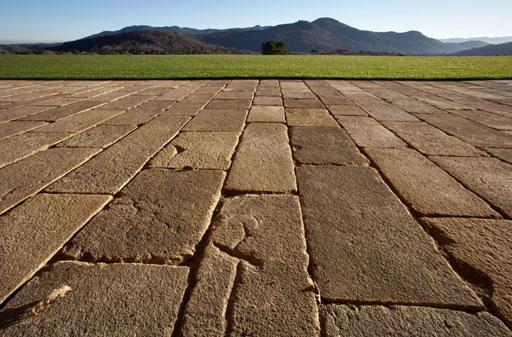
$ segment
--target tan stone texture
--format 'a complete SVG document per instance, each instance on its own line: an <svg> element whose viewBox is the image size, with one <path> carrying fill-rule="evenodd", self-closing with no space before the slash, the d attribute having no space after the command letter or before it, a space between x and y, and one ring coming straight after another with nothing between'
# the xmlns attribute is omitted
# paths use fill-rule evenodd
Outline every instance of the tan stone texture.
<svg viewBox="0 0 512 337"><path fill-rule="evenodd" d="M8 325L2 332L4 337L19 336L78 336L115 337L138 336L170 336L174 329L180 306L187 284L188 268L147 265L94 265L72 262L60 262L33 280L14 297L0 315L13 311L18 312L22 317ZM58 297L48 306L39 307L38 302L59 290L62 295ZM36 310L37 315L32 314L32 310Z"/></svg>
<svg viewBox="0 0 512 337"><path fill-rule="evenodd" d="M291 149L290 149L286 126L282 124L270 123L252 123L247 126L243 135L231 169L227 180L225 188L230 191L273 192L290 192L296 190L296 186Z"/></svg>

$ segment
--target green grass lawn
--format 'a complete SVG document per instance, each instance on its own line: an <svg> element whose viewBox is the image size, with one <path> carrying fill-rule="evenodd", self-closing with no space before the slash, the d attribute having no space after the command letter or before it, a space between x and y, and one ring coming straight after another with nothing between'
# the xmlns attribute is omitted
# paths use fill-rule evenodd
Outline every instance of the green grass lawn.
<svg viewBox="0 0 512 337"><path fill-rule="evenodd" d="M512 78L512 57L401 57L379 56L271 56L227 55L160 56L112 55L107 56L93 55L0 55L0 79L179 79L216 78L332 78L355 79L497 79Z"/></svg>

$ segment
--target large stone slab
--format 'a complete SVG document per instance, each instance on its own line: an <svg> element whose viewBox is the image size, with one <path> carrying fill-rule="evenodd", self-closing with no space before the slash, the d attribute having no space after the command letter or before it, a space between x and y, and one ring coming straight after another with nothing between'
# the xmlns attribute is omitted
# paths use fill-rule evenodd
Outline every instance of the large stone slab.
<svg viewBox="0 0 512 337"><path fill-rule="evenodd" d="M396 136L372 118L368 117L342 116L337 115L336 118L354 140L359 147L378 147L387 148L404 147L407 145Z"/></svg>
<svg viewBox="0 0 512 337"><path fill-rule="evenodd" d="M2 238L2 245L0 245L0 272L2 279L0 286L0 303L16 290L20 286L34 275L81 227L111 199L112 197L88 195L57 195L39 194L15 209L6 215L0 217L0 234Z"/></svg>
<svg viewBox="0 0 512 337"><path fill-rule="evenodd" d="M285 117L284 108L281 106L253 106L250 111L248 117L247 122L267 122L284 123L286 122Z"/></svg>
<svg viewBox="0 0 512 337"><path fill-rule="evenodd" d="M180 101L175 104L163 113L167 114L178 115L193 116L197 115L200 110L204 107L206 103L196 103L198 102L191 103Z"/></svg>
<svg viewBox="0 0 512 337"><path fill-rule="evenodd" d="M424 122L385 122L384 125L390 129L416 149L424 154L429 155L454 156L485 156L486 154L473 146L460 140L456 137L450 136L438 129Z"/></svg>
<svg viewBox="0 0 512 337"><path fill-rule="evenodd" d="M154 96L146 95L142 95L134 94L136 95L131 95L118 99L114 101L110 102L103 107L104 109L125 111L140 105L150 100Z"/></svg>
<svg viewBox="0 0 512 337"><path fill-rule="evenodd" d="M96 148L105 148L109 146L125 136L136 128L135 126L109 125L103 123L86 131L76 135L56 145L59 147L73 147Z"/></svg>
<svg viewBox="0 0 512 337"><path fill-rule="evenodd" d="M78 113L93 109L100 106L104 104L103 102L99 101L81 101L64 106L51 109L46 109L42 112L31 114L27 116L22 118L21 120L41 121L55 121L78 114Z"/></svg>
<svg viewBox="0 0 512 337"><path fill-rule="evenodd" d="M108 120L105 124L114 125L130 125L135 126L144 124L173 105L175 101L150 101L148 102L118 115ZM106 109L110 108L108 104L105 108Z"/></svg>
<svg viewBox="0 0 512 337"><path fill-rule="evenodd" d="M22 201L38 192L50 184L89 159L100 151L96 149L60 148L54 148L38 153L30 157L0 169L0 214Z"/></svg>
<svg viewBox="0 0 512 337"><path fill-rule="evenodd" d="M461 182L467 187L509 216L512 216L512 166L494 158L468 158L432 157L433 161Z"/></svg>
<svg viewBox="0 0 512 337"><path fill-rule="evenodd" d="M512 148L512 137L504 134L496 130L461 117L451 114L422 114L417 116L430 124L435 126L449 134L454 136L468 143L478 147L501 148Z"/></svg>
<svg viewBox="0 0 512 337"><path fill-rule="evenodd" d="M0 140L0 168L20 160L36 153L47 149L51 146L65 139L69 138L72 134L68 133L54 133L54 134L30 132Z"/></svg>
<svg viewBox="0 0 512 337"><path fill-rule="evenodd" d="M458 216L501 217L489 205L473 193L466 189L444 171L429 160L414 150L413 149L367 149L368 154L401 196L414 210L424 215L435 215Z"/></svg>
<svg viewBox="0 0 512 337"><path fill-rule="evenodd" d="M512 325L512 286L511 282L512 276L512 252L510 248L512 244L511 234L512 230L512 221L505 220L438 218L436 219L424 219L425 223L436 233L438 241L462 276L472 285L479 295L491 302L491 306L511 328Z"/></svg>
<svg viewBox="0 0 512 337"><path fill-rule="evenodd" d="M282 192L290 192L296 190L296 186L293 161L287 133L287 128L284 124L270 123L251 123L246 128L244 133L227 180L225 188L229 191Z"/></svg>
<svg viewBox="0 0 512 337"><path fill-rule="evenodd" d="M18 106L10 107L0 113L0 123L6 122L27 116L33 114L39 113L46 110L50 109L50 107L42 106L25 106L21 105L23 106Z"/></svg>
<svg viewBox="0 0 512 337"><path fill-rule="evenodd" d="M460 280L436 249L433 241L412 217L404 206L384 183L374 169L366 167L344 166L303 166L296 169L311 261L311 270L319 286L322 298L333 301L345 301L375 303L406 303L410 305L456 305L464 307L481 307L479 300Z"/></svg>
<svg viewBox="0 0 512 337"><path fill-rule="evenodd" d="M369 336L382 337L394 336L421 337L427 336L446 337L486 336L505 337L510 337L512 334L500 320L485 312L474 314L458 311L419 307L399 306L386 307L380 306L374 306L354 307L342 305L328 305L322 307L321 314L326 337L336 337L340 336L363 337Z"/></svg>
<svg viewBox="0 0 512 337"><path fill-rule="evenodd" d="M228 323L226 319L230 296L236 278L239 260L221 251L215 246L211 244L207 246L199 268L194 289L189 299L183 318L183 324L181 334L184 337L200 337L204 336L215 337L223 337L226 333Z"/></svg>
<svg viewBox="0 0 512 337"><path fill-rule="evenodd" d="M268 96L258 96L254 98L253 103L254 105L271 106L282 106L283 102L282 98L278 95L278 97L272 96L266 97Z"/></svg>
<svg viewBox="0 0 512 337"><path fill-rule="evenodd" d="M290 126L311 126L338 127L336 120L329 114L328 110L324 109L309 109L296 108L292 109L286 109L286 114L287 124Z"/></svg>
<svg viewBox="0 0 512 337"><path fill-rule="evenodd" d="M419 121L416 117L404 111L395 105L390 104L378 101L378 102L371 101L367 102L361 101L354 101L358 104L374 118L380 121Z"/></svg>
<svg viewBox="0 0 512 337"><path fill-rule="evenodd" d="M168 142L176 135L189 118L184 116L159 116L133 132L118 142L106 149L93 159L61 179L47 189L49 191L67 193L96 193L115 194L129 181L133 178L138 171Z"/></svg>
<svg viewBox="0 0 512 337"><path fill-rule="evenodd" d="M77 259L88 258L86 260L116 262L136 262L178 264L184 262L194 254L197 245L208 227L220 193L225 174L220 171L207 170L203 171L174 171L158 169L143 170L122 190L122 194L111 203L108 208L96 216L63 250L64 254Z"/></svg>
<svg viewBox="0 0 512 337"><path fill-rule="evenodd" d="M185 311L184 336L292 336L318 336L320 328L317 316L317 309L313 287L307 271L308 259L298 197L292 196L264 196L246 195L227 199L215 220L210 244L198 273L199 283L192 293Z"/></svg>
<svg viewBox="0 0 512 337"><path fill-rule="evenodd" d="M57 98L46 99L42 101L32 103L32 105L39 106L64 106L77 102L81 100L80 98L72 97L55 97Z"/></svg>
<svg viewBox="0 0 512 337"><path fill-rule="evenodd" d="M252 101L252 99L242 99L224 100L220 100L214 99L208 104L206 108L209 109L233 110L249 109L251 105Z"/></svg>
<svg viewBox="0 0 512 337"><path fill-rule="evenodd" d="M11 136L21 134L34 129L38 128L47 124L47 123L43 122L31 121L12 121L14 122L0 123L0 140Z"/></svg>
<svg viewBox="0 0 512 337"><path fill-rule="evenodd" d="M346 132L340 128L312 127L293 127L290 132L291 142L295 160L302 164L327 164L348 165L352 164L359 165L368 165L368 160L359 151Z"/></svg>
<svg viewBox="0 0 512 337"><path fill-rule="evenodd" d="M250 91L225 91L221 92L215 96L215 100L223 99L226 100L238 100L236 99L252 100L254 93L251 89Z"/></svg>
<svg viewBox="0 0 512 337"><path fill-rule="evenodd" d="M72 262L61 262L56 264L29 283L12 299L0 314L7 321L1 335L6 337L23 336L79 336L114 337L139 336L171 336L187 284L188 268L147 265L95 265ZM38 303L59 289L61 295L46 306L39 306Z"/></svg>
<svg viewBox="0 0 512 337"><path fill-rule="evenodd" d="M242 131L247 117L247 110L241 109L226 110L218 109L207 109L200 111L197 115L183 130L188 131Z"/></svg>
<svg viewBox="0 0 512 337"><path fill-rule="evenodd" d="M76 133L84 131L121 113L119 110L94 109L94 110L87 111L53 123L42 127L36 130L37 132L52 133L65 132L72 133Z"/></svg>
<svg viewBox="0 0 512 337"><path fill-rule="evenodd" d="M360 116L367 116L368 114L362 109L358 106L356 105L346 104L344 105L328 105L327 107L332 114L335 115Z"/></svg>
<svg viewBox="0 0 512 337"><path fill-rule="evenodd" d="M173 168L214 169L228 170L230 166L232 157L239 139L239 133L233 132L183 132L157 155L150 162L150 167Z"/></svg>
<svg viewBox="0 0 512 337"><path fill-rule="evenodd" d="M512 130L512 118L506 118L502 116L495 114L483 111L475 110L449 110L449 112L462 117L487 126L494 129L501 130Z"/></svg>
<svg viewBox="0 0 512 337"><path fill-rule="evenodd" d="M316 98L311 99L297 98L287 98L285 95L284 102L284 106L287 108L311 109L323 109L325 108L322 102Z"/></svg>

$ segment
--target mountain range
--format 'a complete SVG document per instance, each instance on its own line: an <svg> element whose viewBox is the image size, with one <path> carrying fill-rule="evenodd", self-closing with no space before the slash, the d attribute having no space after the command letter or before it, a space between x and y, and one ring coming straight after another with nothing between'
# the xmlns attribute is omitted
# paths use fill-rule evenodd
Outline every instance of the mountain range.
<svg viewBox="0 0 512 337"><path fill-rule="evenodd" d="M441 39L439 40L443 42L456 43L460 43L470 41L481 41L490 44L501 44L505 43L512 42L512 36L507 36L503 37L485 37L463 38L455 38Z"/></svg>
<svg viewBox="0 0 512 337"><path fill-rule="evenodd" d="M490 45L463 51L457 53L454 55L461 56L501 56L512 55L512 42L507 43Z"/></svg>
<svg viewBox="0 0 512 337"><path fill-rule="evenodd" d="M238 50L223 47L206 43L189 36L166 30L156 29L146 29L144 30L131 30L119 33L99 35L71 42L64 43L51 49L56 52L80 52L106 54L117 54L121 53L136 54L219 54L238 53Z"/></svg>
<svg viewBox="0 0 512 337"><path fill-rule="evenodd" d="M475 53L489 44L482 41L467 41L445 42L428 37L417 31L411 31L402 33L392 32L375 32L357 29L330 18L321 18L311 22L303 21L273 26L257 26L245 28L217 29L198 29L174 26L161 27L143 26L130 26L117 31L106 31L78 40L55 45L34 45L34 52L108 53L147 54L186 54L209 53L259 53L262 43L272 40L285 42L291 53L330 53L428 55L446 55L455 54L471 50ZM6 52L19 52L30 51L32 45L0 46Z"/></svg>

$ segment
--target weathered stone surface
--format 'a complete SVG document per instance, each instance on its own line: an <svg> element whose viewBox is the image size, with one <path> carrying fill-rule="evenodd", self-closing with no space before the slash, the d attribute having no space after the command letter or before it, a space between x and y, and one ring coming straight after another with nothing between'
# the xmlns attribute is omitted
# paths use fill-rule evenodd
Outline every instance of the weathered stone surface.
<svg viewBox="0 0 512 337"><path fill-rule="evenodd" d="M433 161L457 179L474 192L485 199L493 205L509 216L512 216L512 166L494 158L471 158L467 157L463 158L435 157L431 157Z"/></svg>
<svg viewBox="0 0 512 337"><path fill-rule="evenodd" d="M333 95L328 93L329 94L323 94L322 92L318 92L320 93L317 93L320 99L324 104L329 105L342 105L351 104L350 100L343 96L342 94L338 93Z"/></svg>
<svg viewBox="0 0 512 337"><path fill-rule="evenodd" d="M507 118L491 113L483 111L475 110L449 110L449 112L462 117L498 130L512 130L512 118Z"/></svg>
<svg viewBox="0 0 512 337"><path fill-rule="evenodd" d="M473 146L462 141L455 137L450 136L438 129L423 122L385 122L384 125L390 129L416 149L424 154L429 155L456 156L485 156L486 154Z"/></svg>
<svg viewBox="0 0 512 337"><path fill-rule="evenodd" d="M296 190L296 186L291 149L290 149L286 126L282 124L270 123L251 123L246 128L244 133L227 180L225 188L232 191L277 192L288 192Z"/></svg>
<svg viewBox="0 0 512 337"><path fill-rule="evenodd" d="M253 106L250 111L248 117L247 122L266 122L285 123L285 117L284 108L281 106Z"/></svg>
<svg viewBox="0 0 512 337"><path fill-rule="evenodd" d="M98 149L91 149L57 148L40 152L30 157L0 169L0 210L0 214L36 193L70 171L89 159L99 151Z"/></svg>
<svg viewBox="0 0 512 337"><path fill-rule="evenodd" d="M114 125L135 125L133 126L144 124L173 105L175 101L151 101L144 104L120 114L108 120L105 124ZM104 108L108 110L109 105Z"/></svg>
<svg viewBox="0 0 512 337"><path fill-rule="evenodd" d="M214 98L214 95L210 94L192 94L179 101L180 104L186 104L184 105L192 104L196 104L201 106L205 106L210 100Z"/></svg>
<svg viewBox="0 0 512 337"><path fill-rule="evenodd" d="M416 117L408 113L396 106L385 102L374 96L366 93L365 94L361 94L346 94L351 100L362 108L369 113L369 115L380 121L419 121Z"/></svg>
<svg viewBox="0 0 512 337"><path fill-rule="evenodd" d="M166 93L162 94L152 100L156 101L160 100L165 101L178 101L184 98L194 92L198 89L204 86L208 82L204 81L190 81L188 82L184 82L179 86Z"/></svg>
<svg viewBox="0 0 512 337"><path fill-rule="evenodd" d="M414 150L404 148L402 149L367 149L368 154L401 196L413 209L422 214L428 215L501 217L487 203L465 188L443 170Z"/></svg>
<svg viewBox="0 0 512 337"><path fill-rule="evenodd" d="M355 105L328 105L327 107L333 115L338 115L359 116L367 116L368 114L362 109L359 106Z"/></svg>
<svg viewBox="0 0 512 337"><path fill-rule="evenodd" d="M512 149L488 149L488 151L498 158L511 164L512 164Z"/></svg>
<svg viewBox="0 0 512 337"><path fill-rule="evenodd" d="M444 218L446 219L424 219L425 223L437 234L438 240L454 265L475 289L479 295L490 300L494 309L504 319L508 326L512 326L512 262L512 252L510 248L512 244L511 234L512 228L512 221L506 220L467 219Z"/></svg>
<svg viewBox="0 0 512 337"><path fill-rule="evenodd" d="M293 101L299 99L301 100L312 101L316 101L316 103L309 102L316 105L319 103L321 103L313 93L306 86L305 89L295 90L296 89L291 89L291 90L283 88L282 91L282 96L286 99L290 99L291 104L295 104L299 103Z"/></svg>
<svg viewBox="0 0 512 337"><path fill-rule="evenodd" d="M208 245L198 271L197 281L189 300L184 314L183 323L181 334L184 337L200 337L204 336L215 337L221 337L225 336L227 325L226 315L230 296L237 273L238 259L222 252L218 248L213 245Z"/></svg>
<svg viewBox="0 0 512 337"><path fill-rule="evenodd" d="M20 160L40 151L42 151L59 142L71 136L73 134L65 133L56 133L52 134L44 133L33 133L32 132L14 136L1 140L0 141L0 168Z"/></svg>
<svg viewBox="0 0 512 337"><path fill-rule="evenodd" d="M454 136L468 143L479 147L502 148L512 148L512 137L493 129L458 116L451 114L422 114L417 116L425 121Z"/></svg>
<svg viewBox="0 0 512 337"><path fill-rule="evenodd" d="M11 121L13 122L1 123L0 126L0 140L11 136L21 134L34 129L38 128L47 124L47 123L43 122L31 121Z"/></svg>
<svg viewBox="0 0 512 337"><path fill-rule="evenodd" d="M218 327L212 336L224 336L220 329L227 301L231 298L231 310L226 313L228 321L228 334L232 336L318 336L320 327L317 318L317 309L312 285L307 272L308 260L298 197L292 196L255 196L247 195L226 200L218 216L213 223L213 232L210 244L218 248L216 261L225 263L229 273L217 276L213 282L203 285L192 293L191 304L187 308L185 316L191 336L203 335L200 330L207 319L212 327ZM198 317L198 310L195 304L200 302L204 303L212 303L218 306L212 316ZM233 277L233 258L239 261L231 296L227 298L229 282ZM199 276L206 277L209 271L206 264L202 264ZM223 261L219 259L221 253L226 256Z"/></svg>
<svg viewBox="0 0 512 337"><path fill-rule="evenodd" d="M136 95L131 95L118 99L114 101L110 102L103 107L104 109L125 111L140 105L150 100L153 96L146 95L142 95L134 94Z"/></svg>
<svg viewBox="0 0 512 337"><path fill-rule="evenodd" d="M346 132L340 128L312 127L293 127L290 132L291 138L291 142L295 160L302 164L327 164L348 165L352 164L359 165L368 165L368 160L359 151Z"/></svg>
<svg viewBox="0 0 512 337"><path fill-rule="evenodd" d="M194 254L196 247L209 225L213 212L218 201L225 173L211 170L199 171L174 171L158 169L143 170L123 189L122 194L111 203L108 208L96 216L65 248L63 253L77 259L85 257L89 260L98 261L121 262L153 262L178 264L185 261Z"/></svg>
<svg viewBox="0 0 512 337"><path fill-rule="evenodd" d="M262 96L267 98L270 97L281 97L281 92L279 88L272 88L262 87L260 86L256 92L256 98Z"/></svg>
<svg viewBox="0 0 512 337"><path fill-rule="evenodd" d="M138 336L170 336L174 328L180 306L187 284L188 268L147 265L95 265L73 262L59 262L33 280L14 297L0 315L6 317L7 326L2 332L4 337L25 336L78 336L115 337ZM38 307L38 303L57 290L62 290L63 295L57 298L47 306ZM38 310L38 315L32 313L31 309Z"/></svg>
<svg viewBox="0 0 512 337"><path fill-rule="evenodd" d="M0 123L1 123L20 118L33 114L39 113L43 111L47 110L51 107L37 106L15 106L2 111L0 114Z"/></svg>
<svg viewBox="0 0 512 337"><path fill-rule="evenodd" d="M157 155L151 160L150 164L152 167L173 168L213 169L228 170L230 165L232 156L238 141L239 133L233 132L183 132Z"/></svg>
<svg viewBox="0 0 512 337"><path fill-rule="evenodd" d="M80 101L75 103L64 106L51 109L48 109L38 113L31 114L21 119L21 120L42 121L55 121L89 110L93 109L102 105L104 102L96 101Z"/></svg>
<svg viewBox="0 0 512 337"><path fill-rule="evenodd" d="M56 145L59 147L73 147L96 148L105 148L109 146L125 136L136 128L135 126L111 125L106 125L103 123L68 139Z"/></svg>
<svg viewBox="0 0 512 337"><path fill-rule="evenodd" d="M220 99L231 100L239 100L243 99L248 100L252 100L254 93L253 91L223 91L225 92L221 92L215 96L216 100Z"/></svg>
<svg viewBox="0 0 512 337"><path fill-rule="evenodd" d="M252 101L251 99L243 100L245 99L229 100L218 100L214 99L208 104L206 108L209 109L220 109L224 110L235 109L249 109Z"/></svg>
<svg viewBox="0 0 512 337"><path fill-rule="evenodd" d="M286 109L286 114L287 124L290 126L301 126L338 127L338 124L326 109L309 109L296 108L292 109Z"/></svg>
<svg viewBox="0 0 512 337"><path fill-rule="evenodd" d="M57 195L39 194L7 214L0 217L0 234L2 238L2 245L0 245L0 272L2 279L0 286L0 303L26 281L32 277L81 227L112 198L107 196L79 195Z"/></svg>
<svg viewBox="0 0 512 337"><path fill-rule="evenodd" d="M362 147L393 148L406 146L406 144L396 136L372 118L368 117L340 116L335 116L338 121L342 125L358 146Z"/></svg>
<svg viewBox="0 0 512 337"><path fill-rule="evenodd" d="M254 105L273 106L282 106L283 104L282 98L280 96L278 97L268 96L270 97L262 96L258 96L254 98L253 103Z"/></svg>
<svg viewBox="0 0 512 337"><path fill-rule="evenodd" d="M77 133L88 129L115 116L120 114L121 112L118 110L93 109L95 110L86 111L75 115L65 119L63 119L37 129L37 132L53 133L64 132L73 133Z"/></svg>
<svg viewBox="0 0 512 337"><path fill-rule="evenodd" d="M326 337L336 337L340 336L363 337L369 336L382 337L394 336L399 337L422 337L427 336L450 337L485 336L510 337L512 334L500 320L485 312L474 314L464 312L431 308L400 306L385 307L377 306L354 307L342 305L322 305L321 314Z"/></svg>
<svg viewBox="0 0 512 337"><path fill-rule="evenodd" d="M315 99L290 98L289 98L284 97L284 106L287 108L293 108L314 109L324 109L324 106L321 101L315 98Z"/></svg>
<svg viewBox="0 0 512 337"><path fill-rule="evenodd" d="M168 114L177 115L194 116L207 104L205 103L183 103L183 101L180 101L175 104L163 113Z"/></svg>
<svg viewBox="0 0 512 337"><path fill-rule="evenodd" d="M151 157L155 154L170 140L175 136L183 125L188 121L188 117L182 116L159 116L100 153L99 155L64 177L48 188L48 191L68 193L100 193L113 194L119 191L128 181L132 179L135 175Z"/></svg>
<svg viewBox="0 0 512 337"><path fill-rule="evenodd" d="M233 110L211 109L206 109L199 112L199 113L190 123L189 122L183 130L187 131L242 131L247 115L247 110L239 109Z"/></svg>
<svg viewBox="0 0 512 337"><path fill-rule="evenodd" d="M40 106L64 106L77 102L81 100L80 98L70 97L58 97L54 98L48 99L34 103L31 105Z"/></svg>
<svg viewBox="0 0 512 337"><path fill-rule="evenodd" d="M319 286L323 298L335 301L352 301L378 303L400 303L430 305L457 305L467 307L482 307L475 296L458 278L448 264L436 250L432 240L411 216L397 198L382 181L376 171L367 167L345 166L303 166L296 169L312 265L312 272Z"/></svg>

